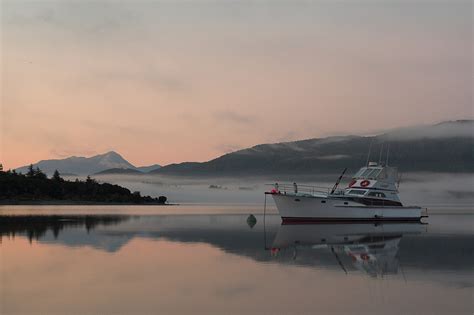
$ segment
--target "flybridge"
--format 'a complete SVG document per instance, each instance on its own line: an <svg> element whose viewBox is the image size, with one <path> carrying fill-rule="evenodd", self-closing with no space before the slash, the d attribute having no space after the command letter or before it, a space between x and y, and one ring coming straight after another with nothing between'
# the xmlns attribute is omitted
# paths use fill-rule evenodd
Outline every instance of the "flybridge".
<svg viewBox="0 0 474 315"><path fill-rule="evenodd" d="M397 168L393 167L385 166L381 166L374 162L370 162L367 167L362 167L353 177L351 182L349 183L348 188L360 188L376 190L378 189L381 190L397 192L396 184L398 177L398 173ZM347 190L346 194L347 193L352 194L361 194L357 191Z"/></svg>
<svg viewBox="0 0 474 315"><path fill-rule="evenodd" d="M396 182L398 174L398 170L394 167L384 166L379 165L375 162L369 162L369 165L366 167L362 167L353 177L353 179L369 179L378 180L391 181Z"/></svg>

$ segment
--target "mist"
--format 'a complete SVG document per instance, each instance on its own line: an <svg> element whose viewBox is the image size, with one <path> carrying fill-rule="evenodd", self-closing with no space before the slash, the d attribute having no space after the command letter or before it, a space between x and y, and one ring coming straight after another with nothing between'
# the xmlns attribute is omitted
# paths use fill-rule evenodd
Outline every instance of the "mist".
<svg viewBox="0 0 474 315"><path fill-rule="evenodd" d="M399 128L388 131L382 136L387 140L412 140L425 138L434 139L457 137L474 137L474 120L459 120L457 121L453 121L445 122L429 126L418 126Z"/></svg>
<svg viewBox="0 0 474 315"><path fill-rule="evenodd" d="M299 177L294 179L287 177L272 178L268 177L252 178L197 178L175 177L159 175L149 176L131 176L111 175L94 177L101 182L109 182L126 187L132 191L140 191L142 195L148 195L155 197L165 195L170 203L185 204L218 205L242 205L242 207L251 206L256 209L263 208L265 192L271 190L271 184L276 182L283 183L294 183L317 186L322 190L331 188L339 175L334 174L321 177ZM415 205L428 208L431 213L474 213L474 174L448 173L402 173L399 189L401 202L405 205ZM351 176L346 176L340 184L340 188L347 187ZM267 196L268 206L273 207L273 201Z"/></svg>

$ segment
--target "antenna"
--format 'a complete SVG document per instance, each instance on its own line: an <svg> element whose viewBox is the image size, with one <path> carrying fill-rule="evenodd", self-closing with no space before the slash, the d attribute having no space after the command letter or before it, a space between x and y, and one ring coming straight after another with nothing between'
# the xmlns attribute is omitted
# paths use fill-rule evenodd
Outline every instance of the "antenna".
<svg viewBox="0 0 474 315"><path fill-rule="evenodd" d="M373 141L374 137L373 139L373 136L370 142L369 149L367 157L366 166L368 166L369 162L370 155Z"/></svg>
<svg viewBox="0 0 474 315"><path fill-rule="evenodd" d="M386 166L388 166L390 147L390 143L388 143L387 153L386 160Z"/></svg>
<svg viewBox="0 0 474 315"><path fill-rule="evenodd" d="M379 160L378 164L381 165L382 159L383 148L384 144L382 143L380 151Z"/></svg>

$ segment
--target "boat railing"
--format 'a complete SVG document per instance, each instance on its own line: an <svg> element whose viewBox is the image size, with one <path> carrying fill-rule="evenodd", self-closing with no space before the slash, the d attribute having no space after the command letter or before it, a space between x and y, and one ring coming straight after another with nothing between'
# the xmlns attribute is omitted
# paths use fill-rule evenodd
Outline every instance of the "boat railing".
<svg viewBox="0 0 474 315"><path fill-rule="evenodd" d="M330 195L332 188L319 186L299 184L294 185L296 184L279 183L274 184L265 184L268 186L272 186L274 189L283 194L293 194L297 193L314 195L315 194L325 194ZM337 189L332 193L336 195L344 193L344 189Z"/></svg>

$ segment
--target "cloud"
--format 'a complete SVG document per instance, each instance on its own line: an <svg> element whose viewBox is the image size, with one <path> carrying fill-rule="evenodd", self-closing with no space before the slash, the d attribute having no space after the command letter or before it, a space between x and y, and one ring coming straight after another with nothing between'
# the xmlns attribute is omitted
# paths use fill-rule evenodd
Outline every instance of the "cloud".
<svg viewBox="0 0 474 315"><path fill-rule="evenodd" d="M104 37L113 32L118 33L126 27L135 24L139 23L139 18L130 6L120 5L105 1L93 2L67 1L54 1L50 2L40 1L36 2L24 1L6 1L3 7L7 14L5 14L5 22L10 25L44 27L57 31L60 30L75 36L99 36Z"/></svg>
<svg viewBox="0 0 474 315"><path fill-rule="evenodd" d="M118 123L114 122L106 121L99 122L94 120L85 119L81 121L82 125L88 128L95 133L100 131L101 134L106 134L113 135L120 134L121 137L144 137L152 135L157 136L159 132L157 130L149 128L143 125Z"/></svg>
<svg viewBox="0 0 474 315"><path fill-rule="evenodd" d="M243 125L247 125L252 124L255 122L255 118L251 116L247 115L240 114L233 111L219 111L214 114L215 119L226 122Z"/></svg>
<svg viewBox="0 0 474 315"><path fill-rule="evenodd" d="M80 82L74 82L86 86L102 87L105 84L111 84L111 82L122 84L126 86L134 85L135 86L147 87L153 90L183 91L186 87L186 83L178 77L153 68L153 64L141 65L141 69L131 69L109 70L100 71L90 76L84 76Z"/></svg>
<svg viewBox="0 0 474 315"><path fill-rule="evenodd" d="M93 156L98 154L97 151L89 148L79 148L75 147L77 148L58 148L60 149L55 148L50 151L51 156L57 157L60 158L65 158L73 156Z"/></svg>

